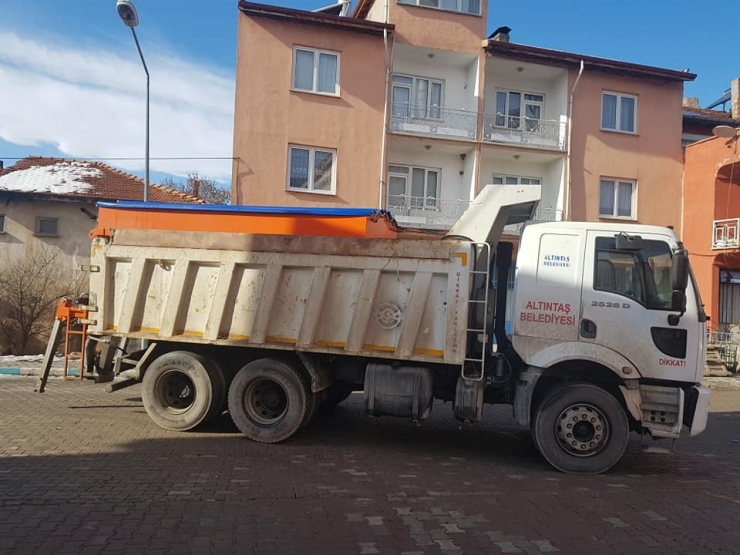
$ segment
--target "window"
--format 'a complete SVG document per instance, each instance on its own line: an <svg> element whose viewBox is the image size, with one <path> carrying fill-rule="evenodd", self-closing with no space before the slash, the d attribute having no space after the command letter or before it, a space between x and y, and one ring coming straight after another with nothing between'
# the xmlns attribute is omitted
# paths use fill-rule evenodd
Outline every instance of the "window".
<svg viewBox="0 0 740 555"><path fill-rule="evenodd" d="M4 214L0 214L0 233L4 233L5 231L5 216Z"/></svg>
<svg viewBox="0 0 740 555"><path fill-rule="evenodd" d="M339 53L299 47L295 47L294 54L293 89L298 90L324 94L339 95Z"/></svg>
<svg viewBox="0 0 740 555"><path fill-rule="evenodd" d="M447 11L451 11L475 15L481 15L481 4L480 0L398 0L398 3L403 4L414 5L431 8L435 8Z"/></svg>
<svg viewBox="0 0 740 555"><path fill-rule="evenodd" d="M402 75L393 75L392 112L393 117L428 119L441 119L441 110L443 103L443 93L444 85L443 81Z"/></svg>
<svg viewBox="0 0 740 555"><path fill-rule="evenodd" d="M524 130L530 132L537 132L540 128L544 113L544 95L517 91L509 91L497 90L496 95L496 113L494 125L499 127Z"/></svg>
<svg viewBox="0 0 740 555"><path fill-rule="evenodd" d="M509 176L494 174L492 183L495 185L541 185L541 178L526 177L514 176Z"/></svg>
<svg viewBox="0 0 740 555"><path fill-rule="evenodd" d="M610 292L627 297L652 310L670 310L672 301L672 287L673 259L669 245L663 241L643 240L643 248L638 251L616 251L615 239L610 237L598 237L596 241L596 261L594 283L594 290Z"/></svg>
<svg viewBox="0 0 740 555"><path fill-rule="evenodd" d="M428 168L397 165L390 165L388 169L388 204L390 208L397 207L424 208L437 208L440 190L440 170Z"/></svg>
<svg viewBox="0 0 740 555"><path fill-rule="evenodd" d="M632 181L608 179L602 179L600 182L600 190L599 213L600 217L617 218L636 219L635 210L635 193L636 183Z"/></svg>
<svg viewBox="0 0 740 555"><path fill-rule="evenodd" d="M36 223L35 234L39 236L58 236L58 218L36 217Z"/></svg>
<svg viewBox="0 0 740 555"><path fill-rule="evenodd" d="M336 152L332 150L307 147L291 146L289 150L289 173L287 190L304 191L327 194L335 194Z"/></svg>
<svg viewBox="0 0 740 555"><path fill-rule="evenodd" d="M604 92L602 95L602 118L601 129L630 133L636 133L636 113L637 97L635 96Z"/></svg>

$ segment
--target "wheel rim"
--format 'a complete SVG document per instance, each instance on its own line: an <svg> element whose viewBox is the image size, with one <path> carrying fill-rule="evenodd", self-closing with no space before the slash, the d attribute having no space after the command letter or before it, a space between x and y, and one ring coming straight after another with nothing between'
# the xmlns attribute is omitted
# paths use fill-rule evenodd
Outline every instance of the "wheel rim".
<svg viewBox="0 0 740 555"><path fill-rule="evenodd" d="M288 405L287 394L284 388L276 381L269 379L258 379L249 384L244 395L244 405L247 415L254 421L263 425L269 425L274 424L282 418L287 411Z"/></svg>
<svg viewBox="0 0 740 555"><path fill-rule="evenodd" d="M580 403L568 407L560 413L555 425L556 436L561 447L569 454L580 457L588 457L596 455L604 449L608 443L609 433L608 421L600 409L590 404Z"/></svg>
<svg viewBox="0 0 740 555"><path fill-rule="evenodd" d="M155 396L160 406L173 413L181 413L189 409L195 401L195 387L193 382L187 374L178 370L169 370L162 374L158 379L155 385Z"/></svg>

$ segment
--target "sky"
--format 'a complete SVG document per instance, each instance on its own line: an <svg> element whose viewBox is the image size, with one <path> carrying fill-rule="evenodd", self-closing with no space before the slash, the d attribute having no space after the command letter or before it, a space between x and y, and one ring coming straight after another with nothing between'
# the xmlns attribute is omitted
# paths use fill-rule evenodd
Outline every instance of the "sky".
<svg viewBox="0 0 740 555"><path fill-rule="evenodd" d="M30 154L90 159L97 158L137 175L143 175L145 134L145 76L131 32L118 17L114 0L0 0L0 158L7 166ZM231 170L237 11L237 0L134 0L141 21L136 31L151 75L150 130L150 176L153 181L196 173L228 184ZM740 1L721 0L704 9L701 3L685 0L625 0L612 4L587 0L509 2L489 0L488 33L502 25L510 26L513 42L698 73L696 81L686 83L684 96L698 97L703 107L720 97L740 73L736 35L729 22L740 20ZM279 0L276 5L309 10L330 4L333 0Z"/></svg>

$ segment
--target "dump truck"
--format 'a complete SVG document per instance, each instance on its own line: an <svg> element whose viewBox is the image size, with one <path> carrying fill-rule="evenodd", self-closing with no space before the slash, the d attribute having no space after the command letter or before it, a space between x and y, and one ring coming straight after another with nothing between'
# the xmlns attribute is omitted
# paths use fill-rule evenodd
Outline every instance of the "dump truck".
<svg viewBox="0 0 740 555"><path fill-rule="evenodd" d="M120 380L119 374L142 386L143 405L152 421L163 428L186 432L226 412L249 440L265 443L285 442L310 422L321 408L331 409L354 392L362 396L367 414L405 418L419 423L448 403L456 419L470 425L482 422L485 405L511 405L516 422L530 429L535 448L554 468L567 473L604 473L621 459L632 432L658 440L702 433L707 423L709 390L701 386L705 357L706 317L685 249L673 228L623 223L532 222L541 194L538 186L486 185L449 232L436 234L401 229L390 214L382 210L189 205L130 202L99 203L98 227L92 232L88 310L88 369L99 381ZM521 227L516 236L508 233L512 224Z"/></svg>

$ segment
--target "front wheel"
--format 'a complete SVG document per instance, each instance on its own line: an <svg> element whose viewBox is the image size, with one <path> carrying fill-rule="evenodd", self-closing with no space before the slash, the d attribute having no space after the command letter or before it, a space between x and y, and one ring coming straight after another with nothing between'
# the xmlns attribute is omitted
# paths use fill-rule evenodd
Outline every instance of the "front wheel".
<svg viewBox="0 0 740 555"><path fill-rule="evenodd" d="M626 413L618 401L609 393L593 384L562 384L547 394L538 407L534 418L532 433L535 444L542 455L553 467L565 473L599 474L607 471L621 459L629 440L629 424Z"/></svg>

